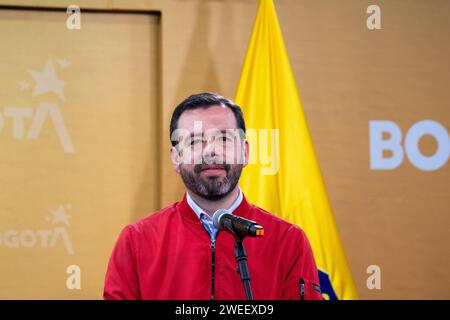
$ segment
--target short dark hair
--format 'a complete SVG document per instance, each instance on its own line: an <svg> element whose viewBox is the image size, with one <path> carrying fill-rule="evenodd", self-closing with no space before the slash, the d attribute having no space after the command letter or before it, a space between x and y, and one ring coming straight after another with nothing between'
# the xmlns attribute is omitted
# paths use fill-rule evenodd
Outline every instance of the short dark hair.
<svg viewBox="0 0 450 320"><path fill-rule="evenodd" d="M246 130L245 123L243 116L243 113L239 105L230 100L223 97L215 93L205 92L206 93L195 94L190 96L183 101L177 106L173 112L170 124L170 134L171 142L172 146L176 146L177 142L172 139L173 132L177 129L178 121L182 113L187 110L199 109L200 108L206 109L213 106L219 105L219 106L223 105L231 109L236 119L237 127L245 134Z"/></svg>

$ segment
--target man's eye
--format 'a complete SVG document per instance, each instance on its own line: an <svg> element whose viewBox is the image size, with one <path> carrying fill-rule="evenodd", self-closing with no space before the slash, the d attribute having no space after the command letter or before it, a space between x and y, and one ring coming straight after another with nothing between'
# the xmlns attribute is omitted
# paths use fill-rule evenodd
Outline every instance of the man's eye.
<svg viewBox="0 0 450 320"><path fill-rule="evenodd" d="M198 139L193 139L190 141L190 145L194 145L199 143L203 140L201 139L196 138Z"/></svg>
<svg viewBox="0 0 450 320"><path fill-rule="evenodd" d="M232 137L228 136L223 136L222 139L223 142L229 142L233 141Z"/></svg>

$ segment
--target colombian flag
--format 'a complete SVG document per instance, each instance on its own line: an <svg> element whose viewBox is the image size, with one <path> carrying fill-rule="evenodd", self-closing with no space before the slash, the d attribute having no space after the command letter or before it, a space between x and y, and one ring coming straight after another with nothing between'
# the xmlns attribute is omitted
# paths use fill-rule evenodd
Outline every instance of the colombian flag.
<svg viewBox="0 0 450 320"><path fill-rule="evenodd" d="M319 272L320 283L324 298L333 299L357 299L357 292L348 265L319 167L291 68L272 0L260 0L256 19L242 70L235 100L243 108L246 124L249 129L250 151L250 163L243 172L240 185L249 201L299 226L305 231L312 246ZM269 154L270 158L260 160L264 153Z"/></svg>

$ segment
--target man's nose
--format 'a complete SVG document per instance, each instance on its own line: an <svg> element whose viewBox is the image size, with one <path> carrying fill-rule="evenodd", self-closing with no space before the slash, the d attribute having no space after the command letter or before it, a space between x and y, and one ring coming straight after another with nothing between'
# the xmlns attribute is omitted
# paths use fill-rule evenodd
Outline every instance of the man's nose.
<svg viewBox="0 0 450 320"><path fill-rule="evenodd" d="M203 157L212 157L216 156L216 152L217 152L216 148L216 144L214 140L215 139L208 139L207 141L206 139L203 149Z"/></svg>

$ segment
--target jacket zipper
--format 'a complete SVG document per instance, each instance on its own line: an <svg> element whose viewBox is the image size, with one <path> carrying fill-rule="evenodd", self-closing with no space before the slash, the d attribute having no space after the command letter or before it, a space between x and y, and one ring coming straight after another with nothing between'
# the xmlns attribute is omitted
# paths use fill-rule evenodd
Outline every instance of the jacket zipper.
<svg viewBox="0 0 450 320"><path fill-rule="evenodd" d="M300 278L299 282L300 286L300 299L303 300L304 300L305 292L305 284L303 278Z"/></svg>
<svg viewBox="0 0 450 320"><path fill-rule="evenodd" d="M212 257L212 268L211 287L211 300L215 300L214 283L215 285L215 252L216 240L215 238L211 238L211 243L210 245Z"/></svg>

